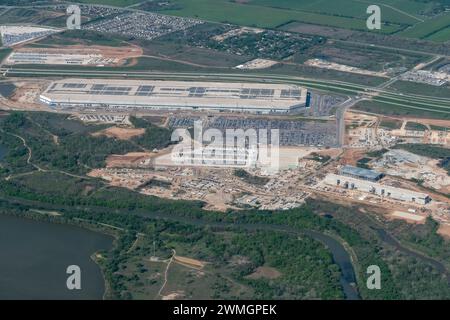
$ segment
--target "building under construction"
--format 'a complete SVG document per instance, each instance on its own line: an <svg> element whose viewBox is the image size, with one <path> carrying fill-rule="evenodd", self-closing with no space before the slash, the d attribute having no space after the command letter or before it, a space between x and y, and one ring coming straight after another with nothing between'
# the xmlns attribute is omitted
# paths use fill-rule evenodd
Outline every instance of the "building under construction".
<svg viewBox="0 0 450 320"><path fill-rule="evenodd" d="M431 197L427 194L390 186L367 180L358 179L348 176L332 174L328 174L325 178L324 182L329 185L345 188L345 189L359 191L376 195L387 199L415 203L425 205L431 201Z"/></svg>

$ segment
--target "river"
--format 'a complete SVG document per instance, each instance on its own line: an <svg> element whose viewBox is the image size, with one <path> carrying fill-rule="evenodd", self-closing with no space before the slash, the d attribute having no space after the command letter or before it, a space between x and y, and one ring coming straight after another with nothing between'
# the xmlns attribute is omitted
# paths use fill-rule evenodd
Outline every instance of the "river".
<svg viewBox="0 0 450 320"><path fill-rule="evenodd" d="M7 152L7 150L4 146L0 145L0 162L6 154Z"/></svg>
<svg viewBox="0 0 450 320"><path fill-rule="evenodd" d="M90 257L94 252L111 248L113 239L111 237L74 226L48 223L9 216L0 215L0 299L102 299L105 289L105 283L99 267ZM67 290L66 281L69 276L66 272L68 265L78 265L81 269L81 290Z"/></svg>
<svg viewBox="0 0 450 320"><path fill-rule="evenodd" d="M312 230L298 230L289 226L275 225L260 223L251 224L244 223L212 222L199 219L173 216L164 214L154 214L149 212L145 214L140 213L139 215L158 219L163 219L200 226L207 226L215 228L235 228L245 230L260 230L281 232L299 236L306 235L324 244L332 254L333 260L339 267L341 272L340 283L346 300L361 300L357 286L355 272L350 255L341 243L337 240L330 236L320 232Z"/></svg>

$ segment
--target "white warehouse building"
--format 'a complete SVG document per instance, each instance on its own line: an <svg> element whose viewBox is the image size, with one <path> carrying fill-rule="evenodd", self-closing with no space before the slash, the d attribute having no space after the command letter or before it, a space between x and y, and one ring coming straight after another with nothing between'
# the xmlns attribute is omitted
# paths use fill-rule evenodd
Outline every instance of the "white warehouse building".
<svg viewBox="0 0 450 320"><path fill-rule="evenodd" d="M80 108L113 108L117 109L142 108L165 110L193 110L197 109L204 110L233 111L259 113L293 113L307 107L309 103L309 96L306 89L295 85L283 84L248 83L207 82L144 80L81 79L54 80L40 96L40 101L52 107L59 108L75 107Z"/></svg>
<svg viewBox="0 0 450 320"><path fill-rule="evenodd" d="M337 186L348 189L360 191L377 195L381 197L389 198L395 200L415 203L420 204L428 204L431 200L430 196L427 194L390 186L366 180L363 180L341 175L332 174L328 174L324 180L325 183L332 186Z"/></svg>

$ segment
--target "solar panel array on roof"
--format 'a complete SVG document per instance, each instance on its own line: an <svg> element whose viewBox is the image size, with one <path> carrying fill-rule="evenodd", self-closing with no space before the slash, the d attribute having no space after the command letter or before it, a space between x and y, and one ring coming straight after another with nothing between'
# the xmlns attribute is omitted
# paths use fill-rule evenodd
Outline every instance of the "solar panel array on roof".
<svg viewBox="0 0 450 320"><path fill-rule="evenodd" d="M244 88L241 90L240 97L240 98L245 99L254 99L264 97L273 97L275 91L272 89L254 89Z"/></svg>
<svg viewBox="0 0 450 320"><path fill-rule="evenodd" d="M77 89L84 88L88 85L85 84L75 83L64 83L63 86L63 88L70 88Z"/></svg>
<svg viewBox="0 0 450 320"><path fill-rule="evenodd" d="M91 86L91 90L87 93L97 95L129 95L130 90L131 91L132 87L114 86L110 86L102 84L95 84Z"/></svg>
<svg viewBox="0 0 450 320"><path fill-rule="evenodd" d="M299 99L301 96L301 91L298 89L291 89L287 90L282 88L280 96L282 98L295 98Z"/></svg>
<svg viewBox="0 0 450 320"><path fill-rule="evenodd" d="M155 87L156 86L142 85L141 86L140 85L135 93L136 96L148 96L152 95L153 91Z"/></svg>
<svg viewBox="0 0 450 320"><path fill-rule="evenodd" d="M187 96L192 97L202 97L206 92L206 88L204 87L191 87L189 88L188 89L189 95Z"/></svg>

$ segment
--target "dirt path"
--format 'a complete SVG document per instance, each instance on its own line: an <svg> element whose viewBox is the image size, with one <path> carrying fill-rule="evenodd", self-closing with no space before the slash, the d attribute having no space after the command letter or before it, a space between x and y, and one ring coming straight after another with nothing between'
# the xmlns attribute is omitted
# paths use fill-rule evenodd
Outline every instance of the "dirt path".
<svg viewBox="0 0 450 320"><path fill-rule="evenodd" d="M34 167L37 171L42 172L56 172L69 176L82 179L91 179L90 177L82 176L74 174L60 170L51 170L42 168L31 161L32 155L32 149L27 145L26 140L22 137L18 135L11 133L5 132L4 130L0 129L3 132L19 139L22 141L23 145L28 151L27 164L28 164ZM26 172L28 173L23 173L15 175L10 175L4 179L7 180L7 181L15 177L23 176L25 175L32 174L35 172Z"/></svg>
<svg viewBox="0 0 450 320"><path fill-rule="evenodd" d="M199 64L183 60L176 59L170 58L165 58L160 56L148 55L143 55L140 57L144 57L156 59L166 61L174 62L192 66L196 67L205 68L224 69L230 69L229 67L211 66Z"/></svg>
<svg viewBox="0 0 450 320"><path fill-rule="evenodd" d="M159 297L163 297L163 295L161 294L165 287L168 281L168 273L170 266L173 261L175 256L176 256L176 252L173 248L172 250L172 256L169 261L166 267L164 278L164 282L159 291L158 290L158 295Z"/></svg>

